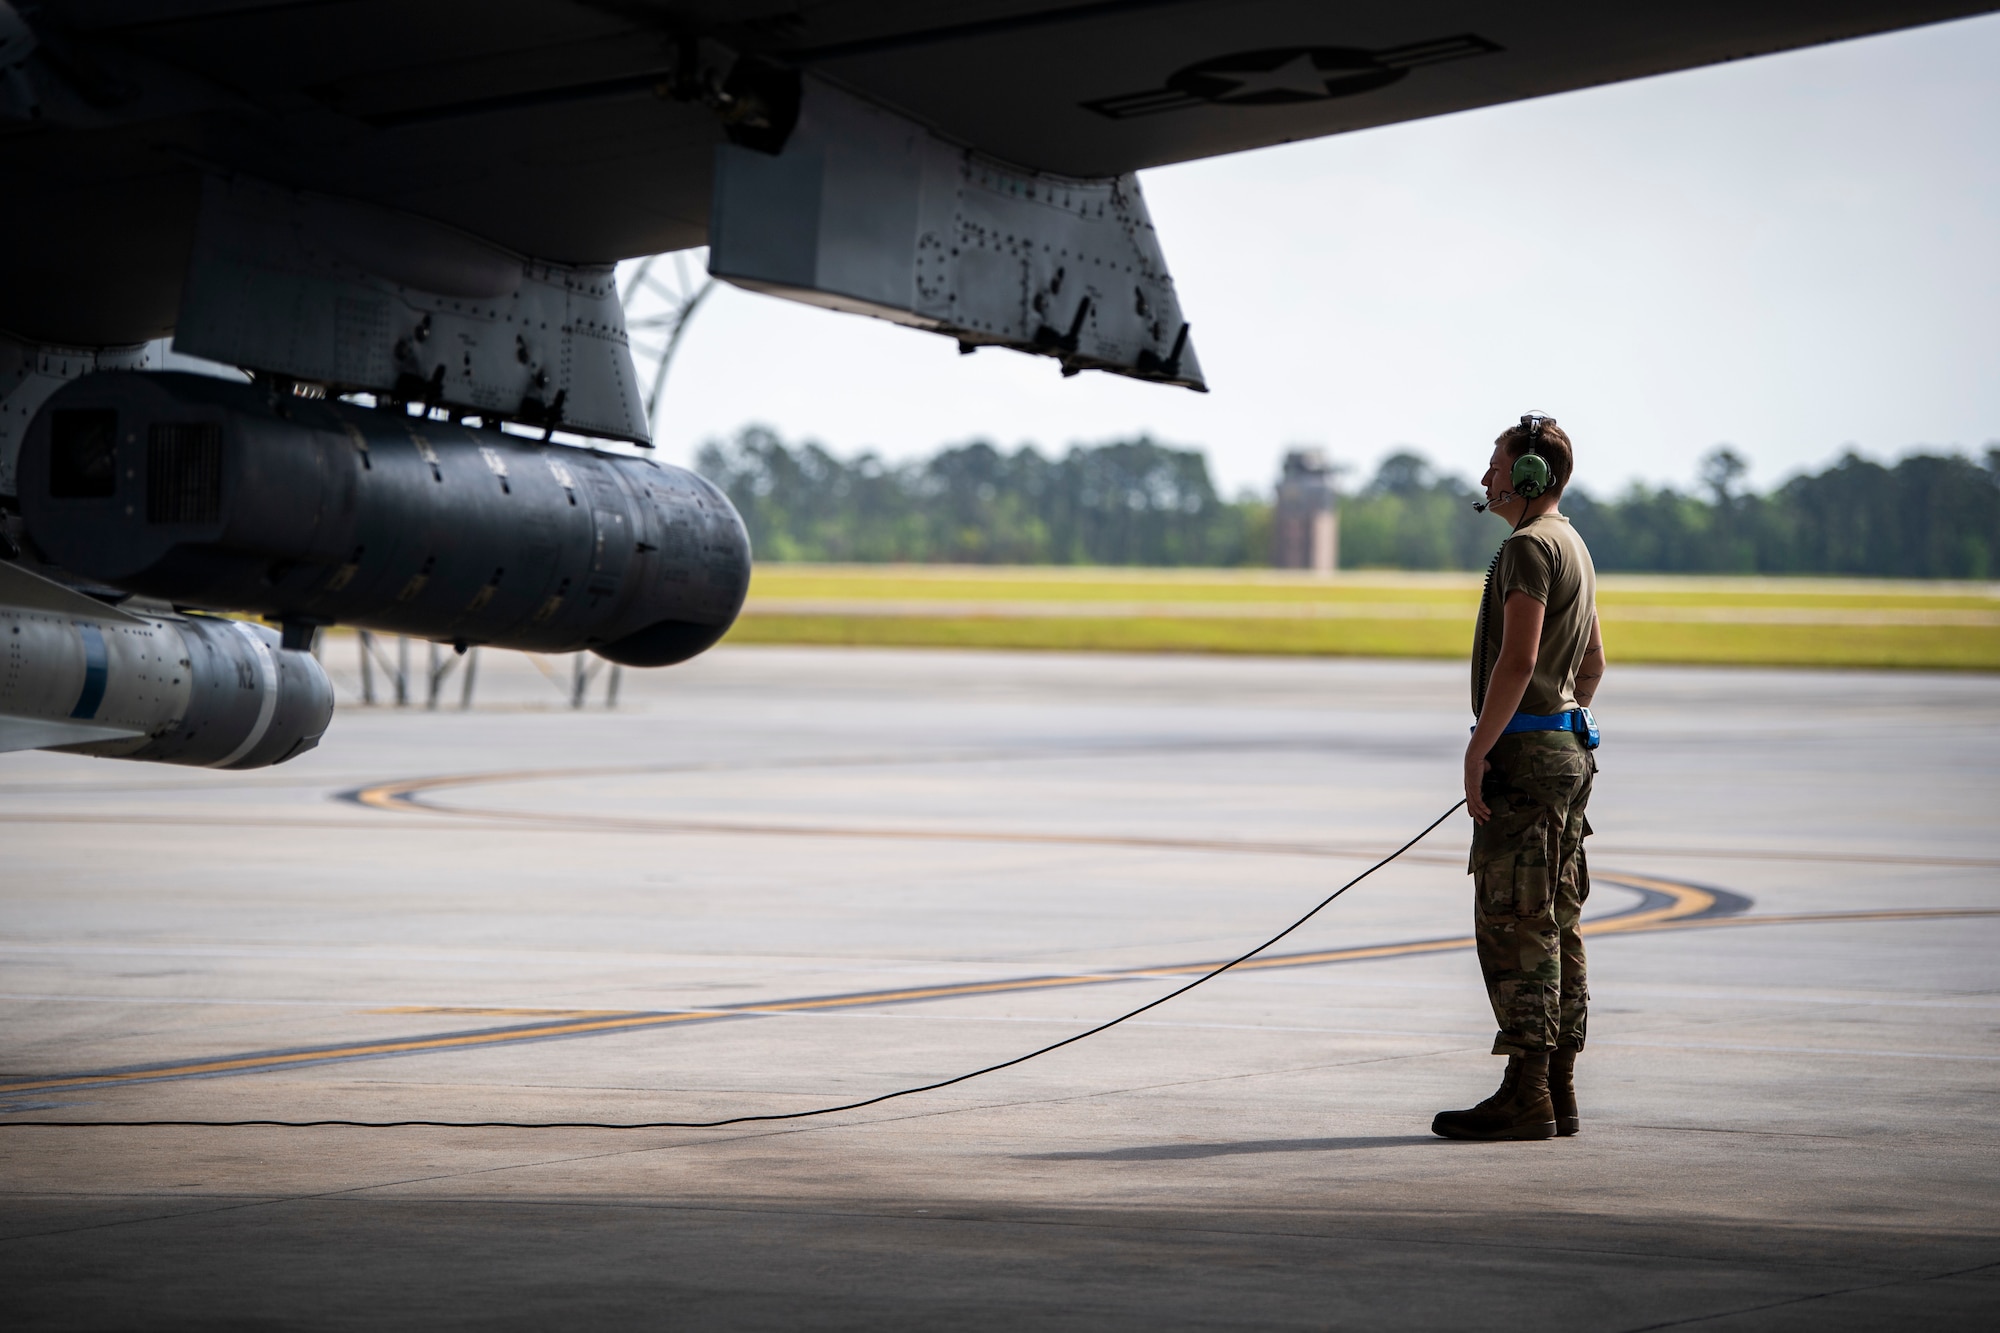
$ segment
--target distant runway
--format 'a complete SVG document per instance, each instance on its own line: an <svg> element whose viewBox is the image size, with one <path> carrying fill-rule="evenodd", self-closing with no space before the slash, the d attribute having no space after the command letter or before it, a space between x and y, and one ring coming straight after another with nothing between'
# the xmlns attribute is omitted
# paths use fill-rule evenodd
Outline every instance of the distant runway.
<svg viewBox="0 0 2000 1333"><path fill-rule="evenodd" d="M719 1131L0 1128L0 1317L20 1328L576 1327L616 1323L695 1328L1555 1327L1588 1329L1987 1327L2000 1309L2000 823L2000 682L1991 677L1641 669L1613 676L1595 808L1591 1047L1579 1065L1584 1135L1544 1145L1455 1145L1426 1134L1431 1113L1490 1093L1500 1070L1469 946L1462 818L1262 959L1109 1033L986 1079L828 1119ZM278 1118L649 1121L805 1109L951 1076L1102 1022L1266 936L1451 803L1466 720L1462 669L1434 664L745 648L625 679L620 709L573 711L525 659L488 653L472 712L343 708L321 751L268 773L218 774L31 754L0 757L0 1121Z"/></svg>

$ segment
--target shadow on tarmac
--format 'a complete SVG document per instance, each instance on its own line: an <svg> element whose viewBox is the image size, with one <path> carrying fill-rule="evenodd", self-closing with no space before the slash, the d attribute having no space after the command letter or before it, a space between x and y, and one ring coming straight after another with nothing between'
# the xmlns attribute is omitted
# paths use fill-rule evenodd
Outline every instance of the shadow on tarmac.
<svg viewBox="0 0 2000 1333"><path fill-rule="evenodd" d="M1426 1134L1336 1138L1289 1139L1231 1142L1144 1145L1098 1152L1068 1152L1017 1155L1020 1160L1058 1161L1121 1161L1180 1160L1258 1154L1345 1151L1444 1143L1448 1141Z"/></svg>

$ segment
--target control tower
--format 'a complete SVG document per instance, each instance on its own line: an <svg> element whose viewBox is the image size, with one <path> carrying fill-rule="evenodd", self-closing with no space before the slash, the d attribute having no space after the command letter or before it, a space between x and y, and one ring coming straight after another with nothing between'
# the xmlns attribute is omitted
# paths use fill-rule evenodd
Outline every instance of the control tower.
<svg viewBox="0 0 2000 1333"><path fill-rule="evenodd" d="M1319 448L1287 451L1277 491L1273 525L1273 566L1331 574L1337 567L1338 525L1334 467Z"/></svg>

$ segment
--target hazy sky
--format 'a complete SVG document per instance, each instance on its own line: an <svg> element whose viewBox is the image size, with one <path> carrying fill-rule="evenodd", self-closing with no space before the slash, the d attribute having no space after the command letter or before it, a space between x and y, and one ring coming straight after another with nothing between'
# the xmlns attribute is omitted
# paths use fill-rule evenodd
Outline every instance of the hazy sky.
<svg viewBox="0 0 2000 1333"><path fill-rule="evenodd" d="M1582 483L1602 493L1636 478L1687 484L1700 454L1726 440L1749 457L1759 486L1832 459L1847 445L1888 457L1921 445L1979 450L2000 434L2000 20L1990 17L1148 172L1142 180L1212 391L1207 396L1092 373L1064 381L1052 361L991 349L963 358L949 339L720 287L692 325L667 389L659 435L663 458L688 462L700 441L757 421L838 450L905 457L973 438L1054 448L1140 433L1206 449L1224 489L1267 485L1287 444L1318 443L1365 476L1392 447L1411 445L1458 471L1477 472L1494 432L1531 407L1555 414L1578 440Z"/></svg>

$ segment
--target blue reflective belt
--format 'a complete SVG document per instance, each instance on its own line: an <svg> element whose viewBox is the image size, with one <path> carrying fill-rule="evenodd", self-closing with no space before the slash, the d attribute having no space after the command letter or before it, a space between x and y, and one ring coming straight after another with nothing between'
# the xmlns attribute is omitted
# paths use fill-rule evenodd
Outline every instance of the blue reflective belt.
<svg viewBox="0 0 2000 1333"><path fill-rule="evenodd" d="M1551 715L1516 713L1503 730L1503 735L1526 732L1557 731L1571 732L1585 739L1587 748L1596 749L1600 739L1598 727L1589 709L1581 708Z"/></svg>

